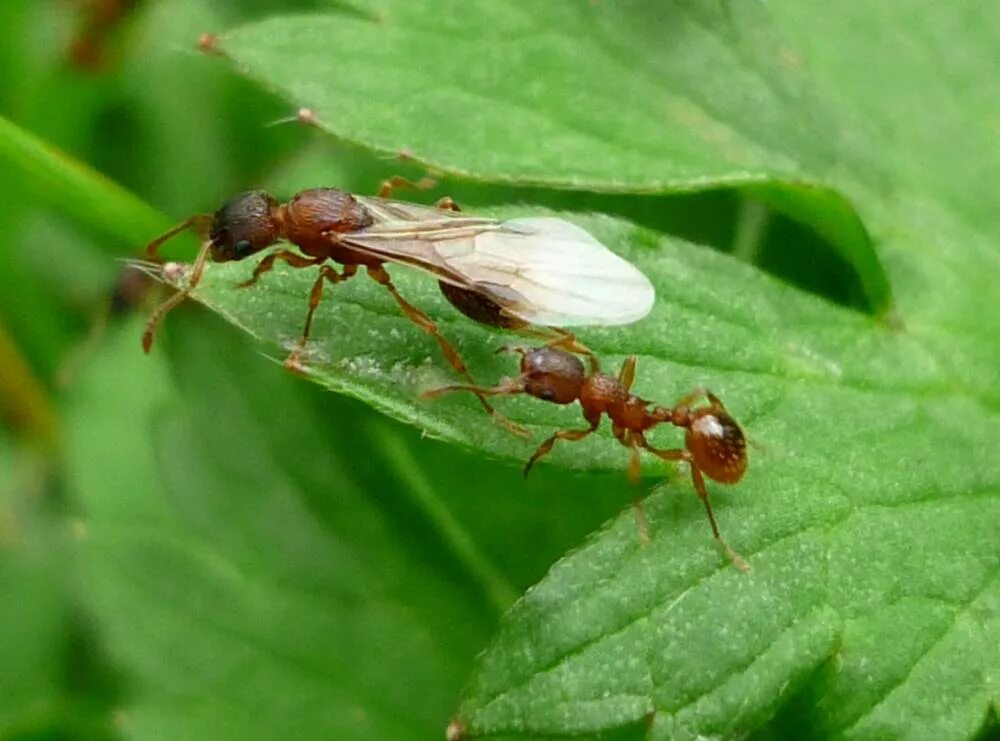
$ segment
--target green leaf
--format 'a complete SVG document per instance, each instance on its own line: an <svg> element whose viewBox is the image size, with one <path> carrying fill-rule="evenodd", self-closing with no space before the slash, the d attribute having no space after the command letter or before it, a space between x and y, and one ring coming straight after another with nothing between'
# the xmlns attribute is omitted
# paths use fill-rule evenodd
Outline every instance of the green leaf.
<svg viewBox="0 0 1000 741"><path fill-rule="evenodd" d="M993 451L1000 431L1000 262L990 188L1000 168L989 125L998 102L991 76L997 9L921 2L914 7L800 3L548 3L532 6L388 1L366 4L372 15L277 18L233 31L220 45L241 70L318 112L321 127L384 152L406 151L439 171L508 183L643 194L726 187L744 188L817 229L851 262L876 309L891 307L890 321L876 320L829 305L724 256L603 217L573 217L642 268L656 284L660 300L650 318L630 328L580 333L613 368L629 353L639 354L638 392L665 402L702 383L721 395L757 443L747 478L733 489L711 488L723 532L753 567L740 575L716 554L691 487L682 478L648 500L652 542L642 547L627 513L562 561L512 609L474 673L455 722L468 736L590 733L645 724L651 737L728 736L793 725L801 735L970 737L1000 699L995 667L1000 664L1000 474ZM489 427L472 400L452 399L427 407L414 401L421 388L450 380L432 342L408 326L378 287L359 278L332 291L318 318L311 376L482 454L523 460L532 447ZM278 270L250 292L231 288L250 266L212 266L198 299L270 343L288 347L299 333L310 277ZM401 291L438 320L482 380L513 372L510 362L490 356L498 338L454 316L426 278L396 269ZM603 436L557 450L553 463L593 470L619 467L624 453ZM502 408L537 434L581 424L575 412L517 398ZM677 437L663 430L657 441L677 445Z"/></svg>
<svg viewBox="0 0 1000 741"><path fill-rule="evenodd" d="M721 393L758 443L750 474L733 493L715 491L724 533L754 566L749 578L727 570L715 552L695 499L684 481L650 502L654 544L640 549L630 515L558 569L512 613L461 713L474 731L570 732L610 727L660 709L700 732L730 732L755 727L803 680L844 640L902 603L920 615L929 601L942 604L939 638L962 626L962 605L990 612L990 580L995 572L997 503L989 437L1000 431L995 414L973 396L953 393L954 382L912 337L790 289L726 256L668 240L652 251L653 235L609 218L579 219L605 242L619 245L655 281L661 297L651 319L634 327L582 335L610 363L626 349L641 353L637 386L667 400L702 382ZM317 322L312 377L458 444L523 461L533 447L488 424L475 403L458 398L427 406L416 401L420 389L449 380L432 342L407 323L375 285L357 279L332 290ZM280 269L249 292L232 288L247 266L212 266L199 298L275 344L295 342L312 276ZM450 312L426 277L396 270L401 291L438 318L481 377L513 372L509 362L490 355L499 339ZM618 469L624 463L622 451L604 437L557 449L552 459L572 467ZM575 413L517 398L503 409L540 436L559 426L579 426ZM969 655L993 656L987 627L970 632L968 650L929 658L915 652L906 667L928 660L944 673L967 664ZM866 692L852 686L857 720L900 677L891 648L881 675ZM949 684L946 696L984 707L981 684ZM608 653L632 657L647 685L607 664ZM734 636L706 660L704 641L720 634ZM628 695L624 706L591 702L605 692ZM880 650L851 656L860 665L881 659ZM727 691L739 695L743 710L735 714ZM656 441L676 445L676 437L663 431ZM668 607L684 595L690 610ZM662 649L664 635L673 635L670 652Z"/></svg>
<svg viewBox="0 0 1000 741"><path fill-rule="evenodd" d="M756 441L749 476L736 488L711 487L723 531L754 567L748 576L733 571L715 551L697 501L682 477L649 498L651 543L642 547L629 512L597 533L514 606L474 673L455 721L471 736L593 733L618 727L657 737L781 732L818 737L971 737L997 701L1000 509L995 447L1000 421L996 220L990 195L998 168L989 128L996 102L990 64L995 17L928 3L906 10L779 2L757 5L552 2L532 11L491 3L382 3L381 19L277 19L233 33L222 47L256 76L316 109L329 131L391 152L405 147L439 169L500 181L644 194L737 186L813 225L847 255L878 309L895 299L890 323L836 308L729 258L608 217L572 216L650 274L661 296L653 316L632 328L584 333L610 367L637 352L639 392L665 402L703 382L721 394ZM120 722L128 735L164 737L274 735L425 737L442 729L471 656L485 640L497 610L556 554L556 542L485 509L477 530L461 501L523 495L543 523L551 500L520 486L516 468L479 459L523 460L532 448L489 426L471 399L417 403L420 389L452 379L433 342L404 321L387 295L361 277L328 293L317 324L314 377L471 450L422 466L424 451L440 451L343 400L297 389L209 324L184 333L181 311L164 328L176 365L138 360L136 326L104 354L76 394L68 429L70 472L87 514L81 553L92 607L116 658L137 680ZM232 289L250 265L212 266L198 298L278 348L298 337L312 276L279 269L250 292ZM397 267L399 287L454 337L483 381L513 372L510 359L492 357L500 338L455 315L427 278ZM622 478L569 476L564 467L619 472L625 453L606 435L557 450L541 480L562 496L562 512ZM580 423L577 412L518 398L503 407L540 435ZM42 168L66 194L83 194L74 171L48 167ZM14 136L14 154L46 152ZM505 537L521 562L515 568L502 560ZM679 436L664 429L656 441L675 446Z"/></svg>
<svg viewBox="0 0 1000 741"><path fill-rule="evenodd" d="M39 512L38 502L42 499L44 479L37 456L24 449L16 449L5 436L0 436L0 582L7 594L18 596L0 611L0 663L5 668L0 674L0 736L6 737L15 733L49 728L60 702L60 642L66 610L52 553L56 544L52 529Z"/></svg>
<svg viewBox="0 0 1000 741"><path fill-rule="evenodd" d="M552 492L551 474L525 491L518 471L436 447L356 403L297 381L262 359L237 336L207 321L177 314L171 336L171 366L160 351L147 359L138 351L139 322L118 328L77 382L74 403L67 417L68 466L82 510L80 552L87 607L98 617L111 656L134 680L132 692L116 714L121 731L130 737L241 738L290 734L305 738L426 738L441 734L472 659L495 626L496 618L556 557L618 508L624 488L599 480L562 495ZM510 537L530 540L536 547L510 558ZM479 473L486 478L471 498L464 485ZM547 503L547 516L535 516L539 500ZM116 394L107 396L107 379L114 377Z"/></svg>
<svg viewBox="0 0 1000 741"><path fill-rule="evenodd" d="M738 48L721 50L714 23L748 23L758 30L758 9L741 7L751 18L731 18L728 2L715 9L674 7L634 0L625 7L555 1L527 10L513 4L450 2L439 3L372 2L370 18L355 15L276 18L232 31L219 44L243 72L316 111L319 126L345 139L392 154L402 152L443 172L479 179L607 192L676 193L723 187L747 188L793 216L806 220L833 243L858 272L871 305L880 311L889 305L889 284L861 224L843 197L821 181L807 182L809 174L854 166L863 174L875 169L846 131L829 130L821 115L825 107L804 81L787 72L768 39L725 29ZM810 114L773 126L789 104ZM748 69L741 57L762 50L768 54ZM690 73L701 66L713 68L712 77ZM774 75L774 85L761 86L760 75ZM665 37L684 41L676 45L661 43Z"/></svg>

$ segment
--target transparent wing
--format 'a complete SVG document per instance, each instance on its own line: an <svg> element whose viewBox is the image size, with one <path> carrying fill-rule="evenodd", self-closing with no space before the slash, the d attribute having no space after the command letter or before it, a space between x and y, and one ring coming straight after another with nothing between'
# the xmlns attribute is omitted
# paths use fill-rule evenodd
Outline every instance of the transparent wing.
<svg viewBox="0 0 1000 741"><path fill-rule="evenodd" d="M635 266L614 254L586 231L559 218L543 217L500 221L445 213L432 208L375 199L363 199L376 216L376 225L340 238L351 245L391 261L405 263L429 271L442 280L479 291L514 316L531 323L554 326L613 325L634 322L649 313L656 294L648 279Z"/></svg>

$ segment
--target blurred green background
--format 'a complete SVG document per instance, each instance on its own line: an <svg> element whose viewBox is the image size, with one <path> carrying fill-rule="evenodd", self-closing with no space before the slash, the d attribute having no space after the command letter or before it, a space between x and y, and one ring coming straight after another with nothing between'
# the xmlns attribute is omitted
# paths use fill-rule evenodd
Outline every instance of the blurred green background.
<svg viewBox="0 0 1000 741"><path fill-rule="evenodd" d="M133 241L96 219L44 180L7 170L0 179L0 411L0 738L193 737L299 736L388 738L440 736L475 656L488 642L504 609L561 555L626 505L632 496L622 476L577 474L543 468L525 485L518 469L429 441L361 405L288 377L246 339L194 305L178 311L151 358L142 356L138 339L146 300L119 312L108 308L123 263L170 221L213 209L237 191L264 186L285 197L305 185L330 185L371 194L388 174L422 175L414 165L378 157L287 120L293 109L195 48L199 35L289 9L333 7L334 2L261 0L9 0L0 5L0 114L135 193L169 218ZM469 206L525 202L612 213L748 258L772 273L840 304L866 310L855 273L809 230L732 191L670 196L612 196L445 181L424 200L448 193ZM241 507L223 506L214 491L237 492ZM146 592L145 568L168 574ZM211 541L231 562L198 548ZM431 490L449 505L437 510ZM148 525L133 527L137 511Z"/></svg>

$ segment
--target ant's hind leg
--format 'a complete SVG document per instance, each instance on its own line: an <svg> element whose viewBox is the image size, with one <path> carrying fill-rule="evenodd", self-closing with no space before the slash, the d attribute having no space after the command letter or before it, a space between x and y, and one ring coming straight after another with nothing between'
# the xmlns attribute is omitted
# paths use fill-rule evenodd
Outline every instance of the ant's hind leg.
<svg viewBox="0 0 1000 741"><path fill-rule="evenodd" d="M536 462L551 451L557 441L561 440L572 441L579 441L591 434L597 429L597 425L595 424L586 429L567 429L558 431L541 444L531 457L524 468L523 474L526 478Z"/></svg>
<svg viewBox="0 0 1000 741"><path fill-rule="evenodd" d="M289 355L284 362L285 368L294 372L301 372L303 368L301 361L301 355L307 345L311 331L314 315L322 299L324 286L327 281L334 285L353 276L356 272L358 266L352 265L345 266L343 274L339 274L331 267L323 264L310 292L309 307L303 332L296 347Z"/></svg>
<svg viewBox="0 0 1000 741"><path fill-rule="evenodd" d="M467 391L477 395L496 396L506 396L524 393L524 382L520 379L508 379L501 381L496 387L488 387L466 384L458 384L429 389L423 392L421 396L426 399L431 399L454 392Z"/></svg>
<svg viewBox="0 0 1000 741"><path fill-rule="evenodd" d="M285 262L291 266L297 268L311 267L321 264L326 258L309 258L288 250L282 249L265 256L255 267L250 278L235 285L240 288L246 288L256 283L263 274L271 271L278 260Z"/></svg>
<svg viewBox="0 0 1000 741"><path fill-rule="evenodd" d="M582 355L586 357L592 373L597 373L601 370L599 360L593 351L579 341L573 333L557 327L543 327L528 326L519 330L524 333L545 340L544 347L564 350L578 355Z"/></svg>
<svg viewBox="0 0 1000 741"><path fill-rule="evenodd" d="M664 460L673 461L684 461L688 463L691 469L692 480L697 494L703 503L714 537L721 547L726 555L739 570L746 572L750 568L744 559L733 549L729 545L722 536L717 524L708 493L703 474L694 461L693 457L689 451L679 449L663 450L654 448L642 437L637 437L636 441L645 449Z"/></svg>
<svg viewBox="0 0 1000 741"><path fill-rule="evenodd" d="M723 549L727 556L738 569L745 572L749 571L749 566L746 562L736 551L732 549L722 536L717 525L709 499L704 477L701 471L691 460L690 462L693 482L699 497L703 502L715 538Z"/></svg>
<svg viewBox="0 0 1000 741"><path fill-rule="evenodd" d="M712 405L714 407L719 410L728 412L724 402L711 392L710 390L704 389L704 393Z"/></svg>
<svg viewBox="0 0 1000 741"><path fill-rule="evenodd" d="M446 359L456 372L469 382L467 390L475 394L485 411L499 424L518 436L527 437L528 433L525 428L509 420L497 411L486 399L484 394L480 391L457 350L440 332L436 324L422 311L408 302L398 291L384 268L367 266L368 276L387 289L396 301L407 318L434 338L438 343Z"/></svg>
<svg viewBox="0 0 1000 741"><path fill-rule="evenodd" d="M390 198L393 191L399 188L407 188L417 190L426 190L434 187L438 183L435 179L428 176L423 177L418 181L414 182L402 176L392 176L383 180L377 193L378 198Z"/></svg>
<svg viewBox="0 0 1000 741"><path fill-rule="evenodd" d="M705 387L698 387L689 392L679 399L674 405L675 409L682 407L689 407L697 400L703 398L709 398L710 401L718 401L717 397L715 397Z"/></svg>
<svg viewBox="0 0 1000 741"><path fill-rule="evenodd" d="M392 176L383 181L380 186L378 193L378 198L390 198L393 191L398 188L408 188L416 190L426 190L436 186L438 181L433 178L426 176L415 182L401 176ZM435 208L444 211L460 212L462 208L450 197L446 196L439 199L434 204Z"/></svg>
<svg viewBox="0 0 1000 741"><path fill-rule="evenodd" d="M628 470L628 478L633 485L637 484L641 477L641 469L640 446L632 433L626 431L619 439L622 443L631 449L630 460ZM632 503L640 542L645 545L650 542L648 521L645 510L643 498L636 496Z"/></svg>

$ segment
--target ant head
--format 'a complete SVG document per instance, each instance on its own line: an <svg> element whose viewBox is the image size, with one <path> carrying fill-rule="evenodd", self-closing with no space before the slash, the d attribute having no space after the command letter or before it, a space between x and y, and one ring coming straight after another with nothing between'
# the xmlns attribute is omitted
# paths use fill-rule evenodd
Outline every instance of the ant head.
<svg viewBox="0 0 1000 741"><path fill-rule="evenodd" d="M735 483L741 479L747 467L746 441L743 433L737 422L722 408L716 405L691 410L687 414L685 440L687 449L693 456L694 464L710 478L721 483Z"/></svg>
<svg viewBox="0 0 1000 741"><path fill-rule="evenodd" d="M211 259L216 262L223 262L243 259L273 245L281 237L281 225L278 216L279 206L276 200L264 191L250 191L238 195L224 205L213 215L209 231Z"/></svg>
<svg viewBox="0 0 1000 741"><path fill-rule="evenodd" d="M559 404L569 404L577 399L586 376L584 365L579 358L571 353L549 347L542 347L524 351L521 362L521 375L526 393L537 398Z"/></svg>

